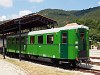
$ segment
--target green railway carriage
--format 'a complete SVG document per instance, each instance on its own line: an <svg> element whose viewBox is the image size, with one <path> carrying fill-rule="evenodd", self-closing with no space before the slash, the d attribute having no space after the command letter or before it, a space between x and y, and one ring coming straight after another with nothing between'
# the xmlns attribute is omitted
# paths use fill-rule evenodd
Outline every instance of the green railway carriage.
<svg viewBox="0 0 100 75"><path fill-rule="evenodd" d="M54 60L71 62L73 61L75 62L77 60L87 60L89 56L89 28L85 26L81 25L76 25L74 26L67 26L58 28L46 29L47 30L32 31L28 33L25 33L21 35L21 53L26 55L30 55L40 57L38 56L43 57L49 58ZM19 35L10 35L8 36L7 37L7 53L19 53Z"/></svg>

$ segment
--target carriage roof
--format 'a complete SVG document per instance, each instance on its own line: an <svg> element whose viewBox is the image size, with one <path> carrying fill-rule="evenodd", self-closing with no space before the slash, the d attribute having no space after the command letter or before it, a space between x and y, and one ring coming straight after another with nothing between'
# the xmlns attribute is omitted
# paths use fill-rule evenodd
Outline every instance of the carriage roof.
<svg viewBox="0 0 100 75"><path fill-rule="evenodd" d="M58 28L47 29L45 30L33 31L29 32L28 35L33 35L40 34L53 33L58 32L62 30L69 30L74 29L83 28L88 30L90 29L86 26L82 25L77 25L73 26L74 25L70 26L66 26Z"/></svg>

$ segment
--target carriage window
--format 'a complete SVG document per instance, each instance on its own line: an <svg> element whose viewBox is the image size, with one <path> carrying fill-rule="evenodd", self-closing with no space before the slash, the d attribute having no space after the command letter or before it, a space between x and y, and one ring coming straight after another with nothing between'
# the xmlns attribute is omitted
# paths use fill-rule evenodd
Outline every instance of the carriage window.
<svg viewBox="0 0 100 75"><path fill-rule="evenodd" d="M25 44L28 44L28 37L26 37L25 40Z"/></svg>
<svg viewBox="0 0 100 75"><path fill-rule="evenodd" d="M34 36L30 36L30 44L34 44L35 40L35 37Z"/></svg>
<svg viewBox="0 0 100 75"><path fill-rule="evenodd" d="M18 43L19 39L20 38L16 38L16 45Z"/></svg>
<svg viewBox="0 0 100 75"><path fill-rule="evenodd" d="M67 33L62 33L62 43L67 43Z"/></svg>
<svg viewBox="0 0 100 75"><path fill-rule="evenodd" d="M11 44L11 39L9 38L7 38L7 43L10 44Z"/></svg>
<svg viewBox="0 0 100 75"><path fill-rule="evenodd" d="M54 36L52 35L47 35L47 44L53 44L54 38Z"/></svg>
<svg viewBox="0 0 100 75"><path fill-rule="evenodd" d="M22 44L24 44L24 37L22 37L21 40Z"/></svg>
<svg viewBox="0 0 100 75"><path fill-rule="evenodd" d="M15 40L16 39L12 38L12 44L15 44Z"/></svg>
<svg viewBox="0 0 100 75"><path fill-rule="evenodd" d="M80 33L81 40L85 39L84 38L84 32Z"/></svg>
<svg viewBox="0 0 100 75"><path fill-rule="evenodd" d="M43 44L43 34L42 36L38 36L38 44Z"/></svg>

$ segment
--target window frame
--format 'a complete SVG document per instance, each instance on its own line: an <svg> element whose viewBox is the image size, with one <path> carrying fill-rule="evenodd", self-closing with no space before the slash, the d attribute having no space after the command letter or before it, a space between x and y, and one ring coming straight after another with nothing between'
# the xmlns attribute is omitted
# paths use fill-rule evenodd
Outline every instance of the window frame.
<svg viewBox="0 0 100 75"><path fill-rule="evenodd" d="M15 37L17 38L14 40L16 40L16 44L20 43L19 42L19 37Z"/></svg>
<svg viewBox="0 0 100 75"><path fill-rule="evenodd" d="M46 44L54 44L54 34L47 34L46 37ZM52 43L48 43L48 36L53 36L53 42Z"/></svg>
<svg viewBox="0 0 100 75"><path fill-rule="evenodd" d="M38 35L37 38L37 43L39 44L43 44L44 39L43 41L43 35ZM39 42L39 37L42 36L42 43Z"/></svg>
<svg viewBox="0 0 100 75"><path fill-rule="evenodd" d="M67 32L63 32L61 34L61 43L63 44L67 44L68 42L68 37ZM65 33L66 34L66 38L65 35L63 38L63 34ZM66 42L63 40L66 39Z"/></svg>
<svg viewBox="0 0 100 75"><path fill-rule="evenodd" d="M34 44L35 42L35 36L31 36L30 37L30 44ZM32 41L31 42L31 37L32 37Z"/></svg>
<svg viewBox="0 0 100 75"><path fill-rule="evenodd" d="M12 40L11 39L13 45L14 44L15 44L16 41L15 38L11 38Z"/></svg>
<svg viewBox="0 0 100 75"><path fill-rule="evenodd" d="M24 37L21 37L21 44L24 44L25 42Z"/></svg>
<svg viewBox="0 0 100 75"><path fill-rule="evenodd" d="M7 38L7 43L10 44L11 44L11 38Z"/></svg>

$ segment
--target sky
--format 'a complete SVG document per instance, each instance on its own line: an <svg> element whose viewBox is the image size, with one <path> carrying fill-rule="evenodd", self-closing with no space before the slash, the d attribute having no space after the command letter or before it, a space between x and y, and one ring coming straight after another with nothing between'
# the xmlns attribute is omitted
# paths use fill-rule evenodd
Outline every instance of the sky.
<svg viewBox="0 0 100 75"><path fill-rule="evenodd" d="M50 8L51 9L55 9L70 10L81 10L91 8L98 6L100 6L100 0L0 0L0 21L3 21L9 19L14 19L28 14L33 13L39 12L41 10Z"/></svg>

